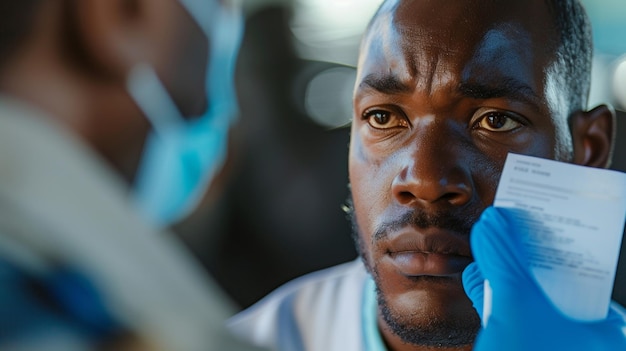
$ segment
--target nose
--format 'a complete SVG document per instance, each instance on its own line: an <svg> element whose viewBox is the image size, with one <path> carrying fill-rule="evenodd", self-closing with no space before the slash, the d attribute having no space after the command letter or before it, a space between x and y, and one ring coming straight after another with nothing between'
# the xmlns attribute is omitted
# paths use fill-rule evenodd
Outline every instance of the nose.
<svg viewBox="0 0 626 351"><path fill-rule="evenodd" d="M474 189L470 169L471 158L465 157L461 151L462 145L455 143L452 135L436 134L432 133L431 135L418 135L409 151L400 156L398 161L402 164L392 183L392 190L393 196L398 203L405 206L463 206L471 201Z"/></svg>

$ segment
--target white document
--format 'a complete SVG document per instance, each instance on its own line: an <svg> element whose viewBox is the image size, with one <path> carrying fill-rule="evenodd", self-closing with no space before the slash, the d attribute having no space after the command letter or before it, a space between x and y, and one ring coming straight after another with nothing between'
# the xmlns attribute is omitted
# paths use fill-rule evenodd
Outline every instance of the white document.
<svg viewBox="0 0 626 351"><path fill-rule="evenodd" d="M544 159L514 154L509 154L505 164L495 198L494 206L524 210L519 212L520 221L528 230L521 231L529 234L523 240L529 255L531 270L541 287L557 308L570 317L580 320L592 321L605 318L608 312L624 227L626 212L626 173L616 171L586 167Z"/></svg>

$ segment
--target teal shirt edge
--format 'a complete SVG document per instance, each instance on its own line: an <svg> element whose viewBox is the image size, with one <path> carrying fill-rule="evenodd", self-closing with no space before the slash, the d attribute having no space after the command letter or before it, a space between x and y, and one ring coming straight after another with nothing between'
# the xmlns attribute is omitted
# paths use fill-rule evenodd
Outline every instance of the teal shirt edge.
<svg viewBox="0 0 626 351"><path fill-rule="evenodd" d="M369 275L364 285L362 308L362 328L364 337L365 349L367 351L387 351L378 327L377 320L377 312L376 289L375 284L372 278Z"/></svg>

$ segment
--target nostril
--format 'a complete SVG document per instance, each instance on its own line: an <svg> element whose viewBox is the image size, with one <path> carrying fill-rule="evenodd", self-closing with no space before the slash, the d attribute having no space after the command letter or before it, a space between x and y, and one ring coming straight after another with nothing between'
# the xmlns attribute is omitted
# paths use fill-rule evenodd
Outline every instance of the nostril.
<svg viewBox="0 0 626 351"><path fill-rule="evenodd" d="M465 191L462 189L456 189L456 191L443 194L440 198L440 201L444 201L451 204L456 205L460 205L464 204L470 200L471 196L471 192L467 191Z"/></svg>
<svg viewBox="0 0 626 351"><path fill-rule="evenodd" d="M449 202L453 202L455 198L459 197L460 195L461 194L453 193L445 193L447 194L443 194L440 198L441 200Z"/></svg>
<svg viewBox="0 0 626 351"><path fill-rule="evenodd" d="M452 205L460 206L465 204L471 200L472 194L471 187L463 185L454 185L449 183L444 185L431 183L421 184L416 183L406 184L397 187L393 193L397 203L406 206L410 206L417 202L433 204L436 203L446 203Z"/></svg>
<svg viewBox="0 0 626 351"><path fill-rule="evenodd" d="M416 199L416 198L411 192L407 191L401 191L397 193L397 197L398 201L402 204L406 204L410 203Z"/></svg>
<svg viewBox="0 0 626 351"><path fill-rule="evenodd" d="M390 189L396 203L405 206L412 206L418 203L422 205L443 204L461 206L471 201L473 189L472 179L470 173L451 159L449 164L444 165L425 162L418 165L413 164L409 164L405 167L394 177Z"/></svg>

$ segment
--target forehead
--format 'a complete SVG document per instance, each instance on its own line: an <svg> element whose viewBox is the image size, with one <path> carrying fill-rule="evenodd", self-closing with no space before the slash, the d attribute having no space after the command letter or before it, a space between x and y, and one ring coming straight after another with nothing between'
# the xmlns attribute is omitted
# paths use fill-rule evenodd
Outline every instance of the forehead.
<svg viewBox="0 0 626 351"><path fill-rule="evenodd" d="M395 81L430 89L442 84L463 82L472 83L475 79L490 85L503 80L521 82L533 89L540 95L547 70L554 60L554 52L556 37L553 20L543 0L472 0L468 1L448 0L391 0L385 2L364 38L359 63L358 79L362 80L373 75L386 76L392 75Z"/></svg>

